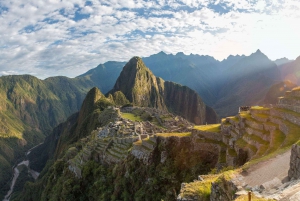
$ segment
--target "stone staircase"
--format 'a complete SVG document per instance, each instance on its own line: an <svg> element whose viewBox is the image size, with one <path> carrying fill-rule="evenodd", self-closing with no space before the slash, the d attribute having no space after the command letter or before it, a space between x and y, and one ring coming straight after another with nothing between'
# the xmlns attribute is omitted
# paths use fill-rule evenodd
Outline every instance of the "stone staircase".
<svg viewBox="0 0 300 201"><path fill-rule="evenodd" d="M143 163L147 163L150 156L152 152L155 148L157 144L157 136L155 135L151 135L153 136L150 136L134 143L134 145L131 151L131 154L136 157L136 158L141 159L145 162Z"/></svg>
<svg viewBox="0 0 300 201"><path fill-rule="evenodd" d="M300 132L298 132L300 124L300 90L296 91L287 92L285 96L280 98L278 104L270 107L260 107L258 106L252 107L247 111L243 111L235 116L229 117L222 119L222 122L220 126L221 130L220 132L214 132L203 130L198 130L194 129L192 132L192 137L203 139L202 142L213 143L220 145L219 149L220 149L219 161L223 161L226 152L226 164L232 166L241 165L240 152L247 152L247 160L254 159L273 152L277 150L291 145L300 139Z"/></svg>
<svg viewBox="0 0 300 201"><path fill-rule="evenodd" d="M249 156L248 160L260 157L281 148L291 145L300 138L300 132L296 132L300 125L300 91L292 91L286 93L285 97L281 97L278 104L269 108L265 107L253 107L248 111L244 111L233 117L228 117L222 120L221 127L221 133L227 137L223 137L223 142L231 147L238 153L240 149L246 150ZM233 147L228 141L233 140Z"/></svg>
<svg viewBox="0 0 300 201"><path fill-rule="evenodd" d="M93 159L102 160L102 162L111 163L118 163L126 158L132 146L133 142L137 141L139 137L128 137L124 138L101 138L91 139L83 142L84 146L77 154L74 158L68 160L69 168L77 177L81 178L81 171L84 164L88 161Z"/></svg>

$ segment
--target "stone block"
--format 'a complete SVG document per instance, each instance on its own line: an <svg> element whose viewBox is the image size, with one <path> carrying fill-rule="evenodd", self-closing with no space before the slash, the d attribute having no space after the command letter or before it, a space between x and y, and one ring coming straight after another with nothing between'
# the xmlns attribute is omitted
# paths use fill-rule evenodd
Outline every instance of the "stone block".
<svg viewBox="0 0 300 201"><path fill-rule="evenodd" d="M264 189L268 190L273 189L280 186L282 184L281 180L276 177L272 180L264 183L260 186L260 189Z"/></svg>
<svg viewBox="0 0 300 201"><path fill-rule="evenodd" d="M292 147L291 151L290 164L290 168L288 172L288 177L291 179L300 179L300 150L300 146L295 144Z"/></svg>

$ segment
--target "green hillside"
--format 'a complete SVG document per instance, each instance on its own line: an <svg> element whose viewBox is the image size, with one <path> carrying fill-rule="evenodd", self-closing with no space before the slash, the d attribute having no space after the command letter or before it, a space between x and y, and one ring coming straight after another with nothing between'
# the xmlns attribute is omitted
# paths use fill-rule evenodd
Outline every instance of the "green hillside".
<svg viewBox="0 0 300 201"><path fill-rule="evenodd" d="M66 119L71 114L79 110L83 99L88 89L80 80L76 80L63 77L55 77L44 80L28 75L22 75L18 76L4 76L0 78L0 161L1 159L0 168L1 169L0 176L0 200L8 190L10 177L11 179L11 168L16 162L16 161L24 156L24 152L35 145L42 142L46 136L50 134L53 128Z"/></svg>

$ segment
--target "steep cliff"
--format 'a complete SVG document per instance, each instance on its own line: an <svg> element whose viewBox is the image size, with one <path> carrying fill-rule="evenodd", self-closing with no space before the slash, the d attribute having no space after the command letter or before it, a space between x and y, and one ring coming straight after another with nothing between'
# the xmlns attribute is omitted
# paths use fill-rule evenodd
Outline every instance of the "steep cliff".
<svg viewBox="0 0 300 201"><path fill-rule="evenodd" d="M197 93L188 87L166 81L166 82L162 79L154 76L152 72L146 67L141 58L137 57L133 57L124 67L113 89L109 93L120 91L125 95L127 99L135 105L145 107L153 107L162 110L168 110L185 118L197 124L202 124L206 123L208 118L210 123L216 122L218 118L215 112L211 108L206 113L206 106Z"/></svg>
<svg viewBox="0 0 300 201"><path fill-rule="evenodd" d="M127 99L135 105L139 106L160 108L158 109L165 110L166 108L162 95L163 87L163 81L155 77L151 71L146 67L141 58L137 57L133 57L124 67L114 86L114 87L110 93L115 93L113 92L119 91L123 92Z"/></svg>
<svg viewBox="0 0 300 201"><path fill-rule="evenodd" d="M35 145L43 141L44 138L51 133L52 129L60 123L66 120L70 115L78 110L85 96L86 89L83 82L64 77L55 77L42 80L30 75L17 75L13 76L1 76L0 81L0 167L0 198L1 201L3 194L7 192L9 187L9 180L12 173L11 168L18 159L24 156L24 152Z"/></svg>
<svg viewBox="0 0 300 201"><path fill-rule="evenodd" d="M30 200L131 200L166 200L174 201L179 190L181 182L189 182L199 174L205 174L217 164L219 150L217 146L194 139L190 132L178 133L165 133L153 134L152 130L157 129L163 131L190 129L191 124L178 116L151 108L133 108L132 112L136 114L133 110L151 112L153 121L134 122L121 116L129 113L130 109L124 109L123 115L117 108L107 107L102 110L98 107L100 99L95 104L94 110L88 114L82 111L80 113L85 113L89 117L90 126L82 130L81 138L64 146L57 145L57 149L61 149L60 153L56 152L55 159L44 169L42 174L36 182L26 184L22 194L15 199ZM58 131L59 141L63 141L76 133L79 128L84 128L85 121L81 122L77 119L71 126L69 121L65 122ZM161 121L163 126L158 126ZM143 139L138 140L139 136Z"/></svg>

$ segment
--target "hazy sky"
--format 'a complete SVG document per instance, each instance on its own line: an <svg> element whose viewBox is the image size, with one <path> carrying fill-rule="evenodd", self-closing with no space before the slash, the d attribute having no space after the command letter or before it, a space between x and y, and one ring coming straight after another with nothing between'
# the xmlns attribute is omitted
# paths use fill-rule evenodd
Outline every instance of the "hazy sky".
<svg viewBox="0 0 300 201"><path fill-rule="evenodd" d="M220 0L216 1L204 0L157 0L153 1L133 0L93 0L89 1L79 0L0 0L0 74L32 74L40 78L57 75L76 76L108 60L127 61L133 56L148 56L162 51L173 54L180 52L214 56L217 59L221 60L230 55L243 54L248 55L259 49L271 59L285 58L294 59L300 55L300 0Z"/></svg>

